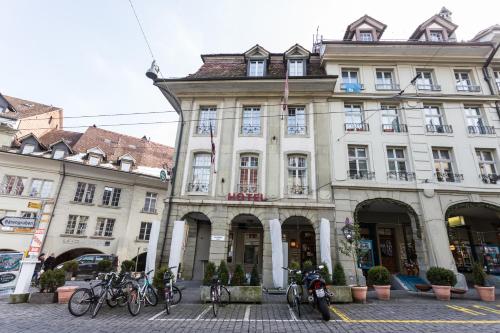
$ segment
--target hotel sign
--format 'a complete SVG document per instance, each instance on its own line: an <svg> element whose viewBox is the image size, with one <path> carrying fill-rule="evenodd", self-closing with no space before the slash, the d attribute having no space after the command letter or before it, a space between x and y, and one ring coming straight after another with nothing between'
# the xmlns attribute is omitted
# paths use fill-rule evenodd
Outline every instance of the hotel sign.
<svg viewBox="0 0 500 333"><path fill-rule="evenodd" d="M257 202L264 201L266 200L263 195L262 193L229 193L227 197L228 202L229 201L252 201Z"/></svg>

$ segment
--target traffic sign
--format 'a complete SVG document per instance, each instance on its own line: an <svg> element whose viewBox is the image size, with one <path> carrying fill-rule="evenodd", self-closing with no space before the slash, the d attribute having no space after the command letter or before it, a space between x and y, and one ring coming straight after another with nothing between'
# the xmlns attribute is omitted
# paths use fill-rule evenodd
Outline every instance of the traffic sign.
<svg viewBox="0 0 500 333"><path fill-rule="evenodd" d="M162 169L160 172L160 178L162 182L166 182L167 180L167 174L166 170Z"/></svg>
<svg viewBox="0 0 500 333"><path fill-rule="evenodd" d="M28 208L39 209L43 208L42 207L42 204L39 202L30 202L32 201L28 202Z"/></svg>

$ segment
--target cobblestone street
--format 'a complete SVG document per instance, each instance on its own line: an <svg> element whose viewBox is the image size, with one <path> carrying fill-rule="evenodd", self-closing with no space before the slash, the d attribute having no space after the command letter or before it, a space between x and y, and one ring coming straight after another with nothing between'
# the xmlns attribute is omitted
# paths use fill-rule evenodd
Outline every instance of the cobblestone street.
<svg viewBox="0 0 500 333"><path fill-rule="evenodd" d="M367 304L357 304L335 305L331 306L332 318L330 322L321 322L319 313L304 305L300 319L283 303L275 304L271 303L256 305L233 304L221 309L218 318L214 318L209 304L188 304L184 303L174 306L169 316L164 312L161 306L143 308L137 317L131 317L126 308L103 308L96 318L92 319L87 315L78 318L70 315L66 305L53 304L47 305L23 304L10 305L4 299L0 303L0 332L120 332L242 332L412 332L500 332L500 303L493 304L464 300L455 300L451 302L440 302L430 299L409 299L384 302L372 301Z"/></svg>

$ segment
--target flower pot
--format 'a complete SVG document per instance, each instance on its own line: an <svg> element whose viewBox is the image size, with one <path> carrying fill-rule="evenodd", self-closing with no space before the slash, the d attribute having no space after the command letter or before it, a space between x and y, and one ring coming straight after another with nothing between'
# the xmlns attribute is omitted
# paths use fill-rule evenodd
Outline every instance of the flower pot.
<svg viewBox="0 0 500 333"><path fill-rule="evenodd" d="M476 286L474 286L478 293L481 300L484 301L491 302L495 301L495 288L494 286L490 287L487 287L475 285Z"/></svg>
<svg viewBox="0 0 500 333"><path fill-rule="evenodd" d="M389 300L390 298L390 290L391 286L389 285L373 285L377 295L377 298L380 300Z"/></svg>
<svg viewBox="0 0 500 333"><path fill-rule="evenodd" d="M53 293L49 293L35 292L36 293L31 293L29 299L29 303L40 304L48 304L57 302L57 292Z"/></svg>
<svg viewBox="0 0 500 333"><path fill-rule="evenodd" d="M75 291L77 288L78 290L78 286L63 286L65 287L60 287L57 289L58 299L58 303L61 304L66 304L70 301L69 300Z"/></svg>
<svg viewBox="0 0 500 333"><path fill-rule="evenodd" d="M449 301L451 297L451 286L444 286L436 285L432 285L432 288L435 294L437 299L440 300L445 301Z"/></svg>
<svg viewBox="0 0 500 333"><path fill-rule="evenodd" d="M365 286L352 286L351 288L354 301L360 303L366 303L367 291L368 288Z"/></svg>

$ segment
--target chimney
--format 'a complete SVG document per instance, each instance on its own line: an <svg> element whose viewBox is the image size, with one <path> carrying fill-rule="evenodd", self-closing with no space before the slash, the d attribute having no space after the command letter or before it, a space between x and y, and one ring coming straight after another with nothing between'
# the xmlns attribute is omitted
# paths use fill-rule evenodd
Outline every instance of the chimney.
<svg viewBox="0 0 500 333"><path fill-rule="evenodd" d="M452 12L445 7L442 7L442 8L438 15L442 18L443 18L451 22L452 22L452 17L451 19L452 13Z"/></svg>

